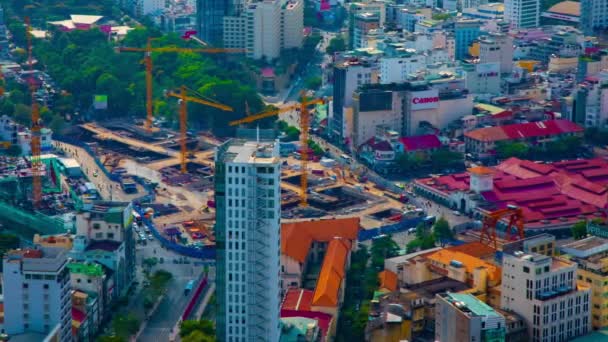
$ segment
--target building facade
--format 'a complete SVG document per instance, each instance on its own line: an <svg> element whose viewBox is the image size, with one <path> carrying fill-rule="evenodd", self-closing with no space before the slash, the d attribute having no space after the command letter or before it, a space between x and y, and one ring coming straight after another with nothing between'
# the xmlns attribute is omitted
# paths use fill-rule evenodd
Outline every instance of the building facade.
<svg viewBox="0 0 608 342"><path fill-rule="evenodd" d="M521 250L503 255L503 267L501 303L502 309L514 312L522 316L527 323L529 341L535 342L555 340L559 341L570 340L575 337L587 334L591 329L590 308L590 289L577 286L576 280L577 264L572 262L536 253L525 253Z"/></svg>
<svg viewBox="0 0 608 342"><path fill-rule="evenodd" d="M281 50L301 47L303 36L303 2L299 0L284 2L276 0L267 0L258 2L252 2L244 6L243 10L231 16L224 16L223 21L223 43L226 48L240 48L247 49L246 55L250 58L271 60L279 57Z"/></svg>
<svg viewBox="0 0 608 342"><path fill-rule="evenodd" d="M511 73L513 69L513 54L514 50L512 37L506 34L500 33L490 33L479 38L479 60L480 64L491 63L499 63L500 67L500 73Z"/></svg>
<svg viewBox="0 0 608 342"><path fill-rule="evenodd" d="M56 325L60 325L58 342L65 342L72 341L71 326L70 275L66 266L68 261L67 252L61 248L42 247L38 249L17 250L8 252L3 258L3 274L2 285L4 296L4 329L8 335L17 335L29 332L48 334Z"/></svg>
<svg viewBox="0 0 608 342"><path fill-rule="evenodd" d="M278 144L249 142L236 140L227 142L219 147L215 158L216 174L215 178L217 269L217 337L219 341L278 341L280 330L279 315L280 301L280 197L280 161Z"/></svg>
<svg viewBox="0 0 608 342"><path fill-rule="evenodd" d="M595 30L608 28L608 6L606 6L606 2L601 0L580 0L580 18L581 28L586 35L592 35Z"/></svg>
<svg viewBox="0 0 608 342"><path fill-rule="evenodd" d="M455 35L455 58L458 60L465 58L468 54L468 50L469 46L473 41L479 37L480 33L481 22L477 20L473 19L461 19L455 23L454 33Z"/></svg>
<svg viewBox="0 0 608 342"><path fill-rule="evenodd" d="M135 277L135 241L132 228L133 214L132 203L96 201L76 215L76 235L70 255L75 261L98 263L113 271L114 285L109 297L110 301L125 294Z"/></svg>
<svg viewBox="0 0 608 342"><path fill-rule="evenodd" d="M509 22L512 28L530 28L539 27L540 21L540 0L505 0L505 9L504 14L505 20Z"/></svg>
<svg viewBox="0 0 608 342"><path fill-rule="evenodd" d="M474 296L466 293L442 293L436 295L435 312L436 316L435 325L435 340L443 342L461 342L468 341L472 342L481 341L490 341L494 342L505 341L506 327L505 318L491 307Z"/></svg>

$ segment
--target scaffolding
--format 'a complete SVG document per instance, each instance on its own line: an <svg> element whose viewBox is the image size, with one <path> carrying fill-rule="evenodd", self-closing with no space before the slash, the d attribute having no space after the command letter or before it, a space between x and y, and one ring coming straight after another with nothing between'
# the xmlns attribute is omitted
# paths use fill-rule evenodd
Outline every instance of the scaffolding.
<svg viewBox="0 0 608 342"><path fill-rule="evenodd" d="M252 341L267 341L268 332L264 327L268 325L267 318L267 313L270 311L268 293L268 288L269 278L267 272L267 267L270 263L269 244L270 238L268 220L269 220L267 206L268 200L267 196L268 192L264 186L266 184L264 178L257 176L255 182L251 184L254 188L249 192L250 196L249 201L249 220L255 220L255 237L250 234L247 236L253 240L248 249L249 268L248 281L253 287L252 289L253 295L249 296L248 314L251 318L248 325L251 330L249 333L252 337Z"/></svg>

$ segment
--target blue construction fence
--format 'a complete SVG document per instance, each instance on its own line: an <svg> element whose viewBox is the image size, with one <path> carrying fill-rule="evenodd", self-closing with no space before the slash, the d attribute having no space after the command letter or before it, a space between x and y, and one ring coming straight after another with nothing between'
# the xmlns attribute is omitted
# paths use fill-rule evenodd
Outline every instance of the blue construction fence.
<svg viewBox="0 0 608 342"><path fill-rule="evenodd" d="M375 237L385 234L391 234L401 232L411 228L415 228L419 223L423 222L424 217L415 217L417 218L405 219L397 223L376 228L364 230L360 230L358 234L358 241L365 241L373 239Z"/></svg>
<svg viewBox="0 0 608 342"><path fill-rule="evenodd" d="M162 247L166 248L184 256L200 259L215 259L216 253L215 247L203 246L205 247L199 248L191 247L178 244L168 239L162 235L160 233L157 229L152 220L145 218L143 210L138 205L134 204L134 210L140 214L143 219L143 221L154 237L158 240Z"/></svg>

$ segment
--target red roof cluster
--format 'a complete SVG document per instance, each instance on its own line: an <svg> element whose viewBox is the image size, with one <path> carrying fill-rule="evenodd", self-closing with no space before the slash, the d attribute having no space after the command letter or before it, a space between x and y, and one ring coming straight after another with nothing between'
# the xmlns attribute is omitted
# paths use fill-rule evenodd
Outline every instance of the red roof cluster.
<svg viewBox="0 0 608 342"><path fill-rule="evenodd" d="M465 133L465 136L472 139L482 141L489 141L514 140L537 137L583 132L584 128L568 120L562 119L552 120L517 124L482 128Z"/></svg>
<svg viewBox="0 0 608 342"><path fill-rule="evenodd" d="M608 161L600 158L574 160L543 164L515 158L511 158L493 168L493 190L480 193L485 200L498 209L503 208L510 204L517 205L523 209L527 228L540 227L549 224L569 221L574 222L582 219L597 217L603 208L608 208ZM469 191L469 173L460 173L440 177L420 179L416 180L417 184L433 191L446 194L456 191Z"/></svg>
<svg viewBox="0 0 608 342"><path fill-rule="evenodd" d="M429 135L411 136L407 137L403 137L399 139L403 145L405 151L413 151L431 149L437 148L441 147L441 143L436 135L432 134L427 134Z"/></svg>

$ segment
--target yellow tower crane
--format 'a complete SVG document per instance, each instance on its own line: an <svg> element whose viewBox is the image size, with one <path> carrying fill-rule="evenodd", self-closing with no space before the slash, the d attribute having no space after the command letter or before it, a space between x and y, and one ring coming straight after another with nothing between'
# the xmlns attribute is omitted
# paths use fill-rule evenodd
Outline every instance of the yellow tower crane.
<svg viewBox="0 0 608 342"><path fill-rule="evenodd" d="M308 181L307 174L308 152L308 132L310 124L310 119L309 106L317 104L324 104L327 100L322 98L314 99L308 99L306 96L302 95L299 103L291 105L284 106L278 109L266 111L243 118L229 123L232 126L253 122L265 118L276 116L283 113L295 110L300 112L300 130L301 152L301 161L300 166L302 173L300 178L301 182L300 186L301 206L307 206L307 195Z"/></svg>
<svg viewBox="0 0 608 342"><path fill-rule="evenodd" d="M168 46L169 47L152 47L152 42L153 38L149 38L145 47L117 47L117 52L143 52L146 75L146 120L143 127L150 133L152 129L153 112L152 107L152 73L153 69L152 58L152 53L200 53L209 54L232 53L243 53L247 51L243 49L211 48L184 48Z"/></svg>
<svg viewBox="0 0 608 342"><path fill-rule="evenodd" d="M168 91L164 94L168 97L177 97L180 101L179 119L180 123L180 143L181 151L180 155L181 171L182 175L187 172L187 148L186 144L187 136L187 102L194 102L215 108L226 111L233 111L232 107L196 97L189 96L187 87L182 85L178 93L172 91Z"/></svg>

